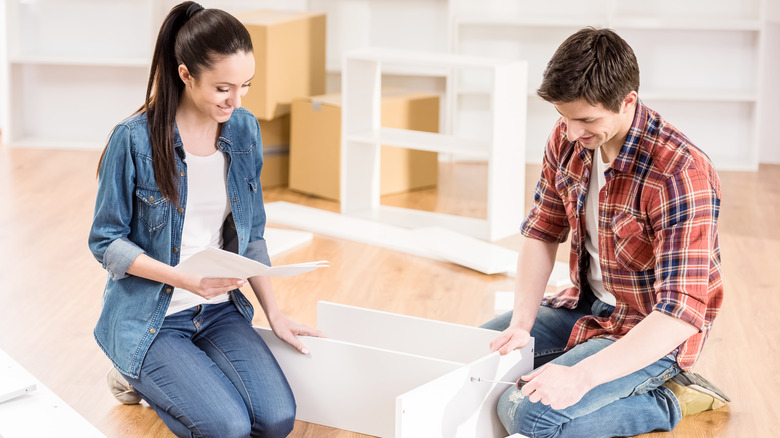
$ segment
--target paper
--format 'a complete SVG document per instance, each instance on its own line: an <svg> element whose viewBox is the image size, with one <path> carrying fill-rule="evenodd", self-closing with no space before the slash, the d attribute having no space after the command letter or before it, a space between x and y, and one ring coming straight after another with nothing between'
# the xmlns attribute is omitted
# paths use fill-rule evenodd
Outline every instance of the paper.
<svg viewBox="0 0 780 438"><path fill-rule="evenodd" d="M177 271L213 278L237 278L244 279L258 275L267 276L288 277L312 271L322 267L328 267L328 261L319 261L270 267L250 259L228 251L210 247L193 255L175 267Z"/></svg>

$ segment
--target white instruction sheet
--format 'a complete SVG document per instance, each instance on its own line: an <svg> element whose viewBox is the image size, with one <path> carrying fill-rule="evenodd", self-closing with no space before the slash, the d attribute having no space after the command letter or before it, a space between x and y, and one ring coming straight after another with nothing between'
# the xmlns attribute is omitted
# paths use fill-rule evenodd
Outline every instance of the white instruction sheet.
<svg viewBox="0 0 780 438"><path fill-rule="evenodd" d="M190 257L175 267L177 271L213 278L237 278L244 279L258 275L282 277L288 277L312 271L322 267L328 267L328 261L319 261L270 267L258 262L231 252L215 248L207 248Z"/></svg>

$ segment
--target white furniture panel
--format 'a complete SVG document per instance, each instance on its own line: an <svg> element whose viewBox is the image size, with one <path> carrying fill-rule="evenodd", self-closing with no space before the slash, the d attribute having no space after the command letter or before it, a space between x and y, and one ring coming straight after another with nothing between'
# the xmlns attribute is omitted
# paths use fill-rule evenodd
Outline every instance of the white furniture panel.
<svg viewBox="0 0 780 438"><path fill-rule="evenodd" d="M319 302L317 312L317 326L330 337L348 342L416 355L431 357L462 363L470 362L489 354L489 343L497 336L495 331L374 310L365 309L357 307L323 302ZM469 348L460 348L465 344Z"/></svg>
<svg viewBox="0 0 780 438"><path fill-rule="evenodd" d="M82 437L103 437L104 435L77 412L2 350L0 350L0 390L7 387L26 388L35 387L32 391L0 403L0 436L8 438L47 437L68 435ZM5 394L0 393L0 401Z"/></svg>
<svg viewBox="0 0 780 438"><path fill-rule="evenodd" d="M496 407L500 396L510 387L505 384L472 381L472 377L477 378L515 382L532 368L532 355L517 350L503 357L497 352L452 371L445 375L399 396L396 400L396 438L413 437L446 438L502 437L507 434L498 417Z"/></svg>
<svg viewBox="0 0 780 438"><path fill-rule="evenodd" d="M288 379L295 395L298 407L296 419L381 437L453 437L446 432L455 427L472 433L458 436L503 437L507 432L496 428L495 408L500 389L491 384L471 382L471 376L486 379L515 379L532 369L533 345L503 357L487 351L487 345L497 333L482 329L329 303L319 302L318 307L318 326L329 338L302 338L310 353L306 355L301 354L275 336L269 328L256 328L274 354ZM441 430L438 434L428 435L437 424ZM435 344L448 344L451 348L440 348ZM368 332L372 336L361 336L361 332Z"/></svg>

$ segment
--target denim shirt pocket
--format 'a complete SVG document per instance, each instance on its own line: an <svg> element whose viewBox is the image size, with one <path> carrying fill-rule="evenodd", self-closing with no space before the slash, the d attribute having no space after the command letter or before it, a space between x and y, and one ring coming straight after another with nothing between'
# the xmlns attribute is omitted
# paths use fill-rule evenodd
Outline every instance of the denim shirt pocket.
<svg viewBox="0 0 780 438"><path fill-rule="evenodd" d="M140 187L136 187L135 193L137 217L146 227L149 232L158 230L166 225L168 220L170 206L159 190Z"/></svg>

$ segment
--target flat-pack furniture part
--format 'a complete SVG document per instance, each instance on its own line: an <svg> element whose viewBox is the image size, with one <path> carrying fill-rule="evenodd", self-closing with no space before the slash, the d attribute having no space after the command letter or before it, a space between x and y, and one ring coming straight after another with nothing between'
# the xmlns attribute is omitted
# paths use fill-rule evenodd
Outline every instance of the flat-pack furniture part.
<svg viewBox="0 0 780 438"><path fill-rule="evenodd" d="M471 376L485 379L514 381L533 368L533 342L524 348L503 356L489 351L489 343L498 333L490 330L326 302L318 302L318 327L328 338L302 338L310 353L304 356L276 337L269 328L255 327L274 354L288 379L295 395L298 408L296 419L379 437L413 438L418 437L503 437L507 435L497 418L496 407L498 397L507 389L506 385L471 381Z"/></svg>

